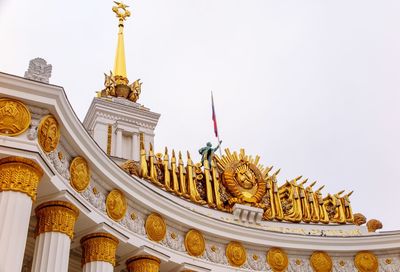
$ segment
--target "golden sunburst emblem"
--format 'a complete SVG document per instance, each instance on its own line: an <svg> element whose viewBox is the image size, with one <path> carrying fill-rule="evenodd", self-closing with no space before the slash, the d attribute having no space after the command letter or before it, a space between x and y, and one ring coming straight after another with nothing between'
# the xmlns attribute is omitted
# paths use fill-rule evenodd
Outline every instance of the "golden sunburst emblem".
<svg viewBox="0 0 400 272"><path fill-rule="evenodd" d="M269 168L265 168L259 164L259 156L253 157L246 155L244 149L241 149L239 154L236 152L231 153L229 149L225 149L226 154L221 157L215 156L218 167L222 172L222 182L231 194L241 202L254 203L259 203L266 192L266 178L268 175Z"/></svg>

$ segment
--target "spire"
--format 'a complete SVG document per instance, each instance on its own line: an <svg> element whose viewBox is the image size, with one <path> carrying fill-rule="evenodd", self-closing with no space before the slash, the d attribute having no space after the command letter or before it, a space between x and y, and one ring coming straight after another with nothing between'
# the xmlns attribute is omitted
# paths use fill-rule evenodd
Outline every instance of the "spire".
<svg viewBox="0 0 400 272"><path fill-rule="evenodd" d="M102 91L98 92L98 97L122 97L134 102L137 101L141 92L141 86L142 84L139 79L135 81L130 85L128 85L129 82L126 71L126 64L124 44L124 22L131 14L129 10L128 11L128 6L120 2L113 1L117 5L112 7L112 10L116 15L119 21L118 25L119 29L118 34L118 40L113 73L111 70L109 75L105 74L105 78L104 83L105 88Z"/></svg>
<svg viewBox="0 0 400 272"><path fill-rule="evenodd" d="M128 82L127 78L126 69L125 52L124 45L124 32L123 34L124 26L124 22L126 18L130 16L130 12L131 11L127 10L128 6L122 3L118 2L114 2L117 6L113 6L112 10L116 15L119 20L119 24L118 25L119 29L118 34L118 40L115 59L114 68L114 76L118 76L122 80L126 79Z"/></svg>

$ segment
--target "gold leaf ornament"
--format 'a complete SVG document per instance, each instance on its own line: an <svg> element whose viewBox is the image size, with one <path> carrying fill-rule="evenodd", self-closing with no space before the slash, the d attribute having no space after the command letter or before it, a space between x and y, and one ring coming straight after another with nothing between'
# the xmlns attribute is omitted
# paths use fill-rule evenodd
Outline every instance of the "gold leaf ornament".
<svg viewBox="0 0 400 272"><path fill-rule="evenodd" d="M185 237L185 247L187 251L190 255L195 256L197 257L202 255L204 253L205 247L205 241L203 236L201 232L193 229L188 231Z"/></svg>
<svg viewBox="0 0 400 272"><path fill-rule="evenodd" d="M117 189L113 189L107 196L106 201L106 207L107 213L109 217L116 221L120 221L125 215L127 208L127 204L126 199L124 195L120 190Z"/></svg>
<svg viewBox="0 0 400 272"><path fill-rule="evenodd" d="M247 254L246 250L241 243L237 242L231 242L227 245L226 250L226 256L229 262L232 266L240 267L241 266L246 262L247 258Z"/></svg>
<svg viewBox="0 0 400 272"><path fill-rule="evenodd" d="M315 272L331 272L333 267L333 265L332 261L330 257L327 253L321 251L317 251L313 253L310 258L310 263L312 267Z"/></svg>
<svg viewBox="0 0 400 272"><path fill-rule="evenodd" d="M85 191L88 186L89 186L90 180L90 170L87 162L84 158L79 156L80 157L75 157L72 161L70 165L70 181L71 185L76 191L81 192Z"/></svg>
<svg viewBox="0 0 400 272"><path fill-rule="evenodd" d="M286 252L279 248L272 248L268 251L267 256L267 261L270 266L274 272L281 272L285 271L288 266L288 258Z"/></svg>
<svg viewBox="0 0 400 272"><path fill-rule="evenodd" d="M6 98L0 98L0 135L12 136L16 136L21 134L27 130L30 124L31 120L31 116L29 111L26 105L19 101Z"/></svg>

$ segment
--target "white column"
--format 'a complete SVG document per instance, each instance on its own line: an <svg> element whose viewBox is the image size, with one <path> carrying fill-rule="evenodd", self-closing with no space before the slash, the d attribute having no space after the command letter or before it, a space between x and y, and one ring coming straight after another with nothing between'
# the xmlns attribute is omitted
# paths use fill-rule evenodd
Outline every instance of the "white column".
<svg viewBox="0 0 400 272"><path fill-rule="evenodd" d="M2 179L0 181L0 271L21 271L28 231L32 204L36 197L36 190L41 177L43 173L39 166L32 161L24 158L16 157L8 157L0 160L0 175Z"/></svg>
<svg viewBox="0 0 400 272"><path fill-rule="evenodd" d="M132 144L133 156L133 160L139 162L140 160L140 150L139 135L137 133L133 133L132 136Z"/></svg>
<svg viewBox="0 0 400 272"><path fill-rule="evenodd" d="M82 271L85 272L113 272L114 270L114 268L112 264L107 262L97 261L93 261L95 262L91 262L84 265Z"/></svg>
<svg viewBox="0 0 400 272"><path fill-rule="evenodd" d="M49 201L38 206L35 210L36 215L38 220L36 230L36 235L35 250L33 258L32 272L52 271L63 272L68 272L68 266L71 240L73 237L75 223L79 213L78 209L75 206L68 202L62 201Z"/></svg>
<svg viewBox="0 0 400 272"><path fill-rule="evenodd" d="M113 272L114 270L116 252L118 241L115 237L107 233L94 233L85 236L81 239L82 251L82 262L83 266L82 271L85 272Z"/></svg>
<svg viewBox="0 0 400 272"><path fill-rule="evenodd" d="M116 157L122 158L123 139L122 134L122 130L117 128L116 130L117 134L116 147Z"/></svg>

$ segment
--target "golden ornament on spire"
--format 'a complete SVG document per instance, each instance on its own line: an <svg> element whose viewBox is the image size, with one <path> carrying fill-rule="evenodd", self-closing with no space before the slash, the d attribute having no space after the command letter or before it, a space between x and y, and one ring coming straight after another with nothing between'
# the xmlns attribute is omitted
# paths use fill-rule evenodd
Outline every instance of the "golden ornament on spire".
<svg viewBox="0 0 400 272"><path fill-rule="evenodd" d="M114 3L117 5L112 7L112 10L116 15L119 21L118 41L117 46L113 72L110 71L109 75L105 74L105 79L104 84L105 88L99 93L98 97L122 97L130 100L136 102L138 99L141 92L141 86L142 84L139 79L134 82L130 85L128 85L129 82L126 71L126 64L124 44L124 22L131 14L127 8L130 7L122 3L114 1Z"/></svg>

